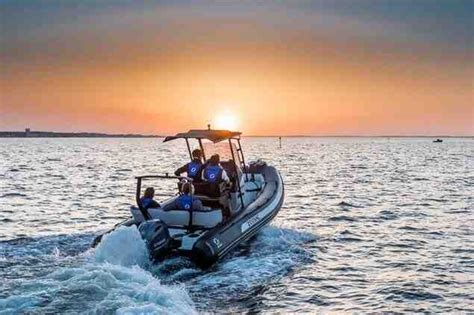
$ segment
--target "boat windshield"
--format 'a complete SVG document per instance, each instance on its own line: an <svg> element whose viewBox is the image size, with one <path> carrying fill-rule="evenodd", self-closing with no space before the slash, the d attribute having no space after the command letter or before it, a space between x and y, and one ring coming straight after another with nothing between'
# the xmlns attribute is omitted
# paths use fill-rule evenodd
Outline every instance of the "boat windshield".
<svg viewBox="0 0 474 315"><path fill-rule="evenodd" d="M221 161L232 160L232 152L231 152L229 144L224 142L215 144L211 142L204 142L203 145L205 154L207 159L209 159L212 155L217 154L219 154L220 158ZM232 150L234 154L236 161L235 161L238 165L240 162L240 157L238 154L236 145L232 142Z"/></svg>

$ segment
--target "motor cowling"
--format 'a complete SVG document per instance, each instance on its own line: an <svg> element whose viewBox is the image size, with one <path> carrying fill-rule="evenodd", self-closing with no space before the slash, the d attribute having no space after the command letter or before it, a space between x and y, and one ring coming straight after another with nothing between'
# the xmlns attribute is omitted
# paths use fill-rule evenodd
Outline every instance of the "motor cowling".
<svg viewBox="0 0 474 315"><path fill-rule="evenodd" d="M144 239L147 245L151 258L155 260L159 260L163 259L166 255L170 253L172 248L172 240L169 234L168 228L165 223L158 219L153 220L145 221L140 224L138 228L142 238Z"/></svg>

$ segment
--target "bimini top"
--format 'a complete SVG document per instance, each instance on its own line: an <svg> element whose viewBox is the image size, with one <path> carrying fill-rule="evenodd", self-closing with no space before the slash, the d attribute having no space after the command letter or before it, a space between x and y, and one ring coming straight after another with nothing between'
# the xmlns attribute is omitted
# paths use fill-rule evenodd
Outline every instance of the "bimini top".
<svg viewBox="0 0 474 315"><path fill-rule="evenodd" d="M227 130L219 130L207 129L201 130L193 129L183 133L179 133L173 136L168 136L162 141L165 142L181 138L186 139L192 138L193 139L206 139L211 141L215 143L228 139L239 138L242 132L231 131Z"/></svg>

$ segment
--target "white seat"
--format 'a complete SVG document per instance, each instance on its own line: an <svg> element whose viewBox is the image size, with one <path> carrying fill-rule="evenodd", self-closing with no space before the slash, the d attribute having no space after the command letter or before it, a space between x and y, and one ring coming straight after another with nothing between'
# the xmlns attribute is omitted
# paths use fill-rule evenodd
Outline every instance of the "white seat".
<svg viewBox="0 0 474 315"><path fill-rule="evenodd" d="M159 219L169 226L188 226L190 213L186 210L179 210L175 209L166 211L161 208L149 208L148 211L153 219ZM192 215L193 219L192 224L198 226L202 226L206 228L211 228L219 224L222 220L222 213L220 209L215 209L208 211L193 211ZM144 219L142 214L140 210L136 207L131 207L131 211L132 215L137 222L142 222Z"/></svg>

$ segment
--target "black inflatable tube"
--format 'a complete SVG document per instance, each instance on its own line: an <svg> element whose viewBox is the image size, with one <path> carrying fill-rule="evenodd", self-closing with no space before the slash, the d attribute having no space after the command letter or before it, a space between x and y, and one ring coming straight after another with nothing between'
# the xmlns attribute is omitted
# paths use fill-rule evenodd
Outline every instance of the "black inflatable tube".
<svg viewBox="0 0 474 315"><path fill-rule="evenodd" d="M284 196L284 189L283 182L280 175L274 167L267 166L262 172L268 184L266 186L262 194L239 215L229 222L217 227L210 231L194 245L192 252L190 256L197 266L204 269L209 267L227 254L239 244L252 237L275 217L283 204ZM272 203L279 196L279 199L274 209L243 233L239 231L242 225L246 220L262 211ZM277 195L281 184L281 196ZM265 189L273 190L273 192L269 191L265 191Z"/></svg>

